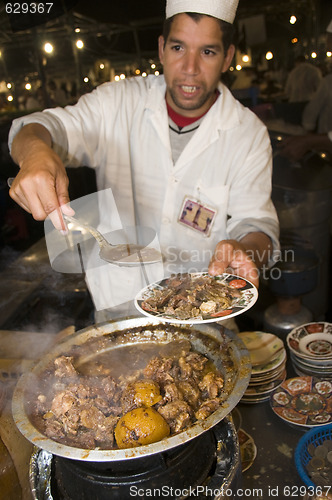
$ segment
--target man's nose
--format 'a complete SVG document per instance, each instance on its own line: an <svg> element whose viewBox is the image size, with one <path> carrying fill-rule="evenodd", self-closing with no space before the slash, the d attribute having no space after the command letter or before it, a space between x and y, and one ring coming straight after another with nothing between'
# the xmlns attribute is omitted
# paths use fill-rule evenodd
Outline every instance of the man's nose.
<svg viewBox="0 0 332 500"><path fill-rule="evenodd" d="M184 58L183 65L184 72L188 74L197 74L199 71L199 57L197 54L193 53L187 53Z"/></svg>

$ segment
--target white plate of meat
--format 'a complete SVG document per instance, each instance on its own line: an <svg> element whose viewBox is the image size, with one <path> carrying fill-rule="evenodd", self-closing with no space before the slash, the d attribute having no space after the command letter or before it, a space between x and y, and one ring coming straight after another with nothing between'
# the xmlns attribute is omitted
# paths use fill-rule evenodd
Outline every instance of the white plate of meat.
<svg viewBox="0 0 332 500"><path fill-rule="evenodd" d="M216 276L212 276L205 272L199 273L189 273L173 275L158 282L149 285L139 292L135 299L135 306L143 315L159 318L166 322L186 324L194 324L214 322L230 318L243 313L254 305L258 297L257 288L249 281L241 277L226 273Z"/></svg>

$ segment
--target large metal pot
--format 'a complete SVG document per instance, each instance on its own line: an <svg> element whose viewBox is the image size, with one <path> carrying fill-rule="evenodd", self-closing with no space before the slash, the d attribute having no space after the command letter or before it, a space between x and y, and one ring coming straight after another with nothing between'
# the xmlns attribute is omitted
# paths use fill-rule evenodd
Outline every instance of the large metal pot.
<svg viewBox="0 0 332 500"><path fill-rule="evenodd" d="M275 294L281 296L299 296L310 292L316 287L318 279L318 273L319 261L314 252L304 250L300 248L290 248L281 250L281 259L272 267L269 282L270 291Z"/></svg>
<svg viewBox="0 0 332 500"><path fill-rule="evenodd" d="M19 380L13 396L12 410L15 423L23 435L36 446L56 455L68 458L97 462L127 460L162 452L180 445L198 436L212 427L223 419L237 404L248 386L251 370L249 354L241 340L232 332L217 325L195 325L195 329L182 325L174 325L164 324L159 321L143 317L124 320L104 323L89 327L77 333L53 349L47 354L32 368L31 372L23 374ZM45 436L33 424L29 416L27 401L27 395L38 377L58 356L69 353L75 346L76 352L82 349L84 360L88 357L92 358L103 352L129 345L138 345L142 343L165 343L180 339L188 339L195 350L209 357L224 376L225 382L225 398L221 405L216 411L203 421L198 421L185 431L152 444L135 448L106 450L96 449L92 450L77 448L61 444Z"/></svg>

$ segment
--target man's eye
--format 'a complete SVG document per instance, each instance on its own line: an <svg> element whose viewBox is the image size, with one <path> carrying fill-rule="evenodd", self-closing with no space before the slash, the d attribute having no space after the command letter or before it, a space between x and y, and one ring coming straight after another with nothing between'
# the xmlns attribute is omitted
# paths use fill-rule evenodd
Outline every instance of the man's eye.
<svg viewBox="0 0 332 500"><path fill-rule="evenodd" d="M215 53L215 52L209 49L206 49L202 52L206 55L214 55Z"/></svg>
<svg viewBox="0 0 332 500"><path fill-rule="evenodd" d="M172 45L172 50L177 51L181 50L181 46L179 45L174 45L173 47Z"/></svg>

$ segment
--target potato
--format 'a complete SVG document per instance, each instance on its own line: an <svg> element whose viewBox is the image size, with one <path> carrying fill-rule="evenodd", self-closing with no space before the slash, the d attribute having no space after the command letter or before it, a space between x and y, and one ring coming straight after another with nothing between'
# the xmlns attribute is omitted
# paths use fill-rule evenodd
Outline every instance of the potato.
<svg viewBox="0 0 332 500"><path fill-rule="evenodd" d="M133 383L134 397L134 401L137 406L142 406L149 407L154 405L162 399L159 387L155 382L151 380L146 379L144 380L139 380Z"/></svg>
<svg viewBox="0 0 332 500"><path fill-rule="evenodd" d="M165 419L153 408L145 408L139 407L127 413L121 417L117 424L114 432L117 445L120 449L150 444L162 439L170 434L170 429Z"/></svg>

